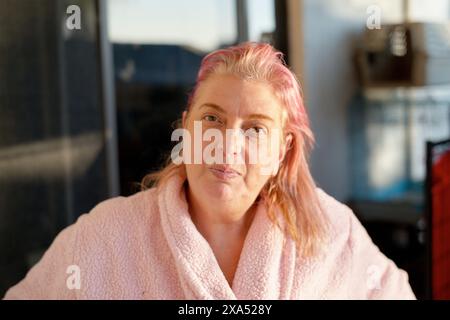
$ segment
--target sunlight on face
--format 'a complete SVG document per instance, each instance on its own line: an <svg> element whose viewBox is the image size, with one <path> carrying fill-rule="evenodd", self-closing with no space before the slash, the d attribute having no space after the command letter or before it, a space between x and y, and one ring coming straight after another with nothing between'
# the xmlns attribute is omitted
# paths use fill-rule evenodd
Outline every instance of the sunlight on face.
<svg viewBox="0 0 450 320"><path fill-rule="evenodd" d="M270 176L262 173L267 163L256 163L248 161L250 157L248 144L241 145L233 139L227 139L226 130L229 129L246 131L252 129L260 135L266 136L269 140L273 132L282 132L281 114L282 108L271 87L265 83L240 79L230 75L214 75L201 84L197 91L191 111L183 118L183 125L193 136L194 132L194 123L201 121L203 131L214 128L221 131L224 138L224 146L221 150L224 158L241 155L245 162L240 164L207 164L203 162L199 164L186 164L187 179L192 192L208 199L221 201L221 204L232 201L234 206L250 206L258 195ZM279 141L267 150L268 158L278 160L281 155ZM208 146L208 142L202 142L202 149Z"/></svg>

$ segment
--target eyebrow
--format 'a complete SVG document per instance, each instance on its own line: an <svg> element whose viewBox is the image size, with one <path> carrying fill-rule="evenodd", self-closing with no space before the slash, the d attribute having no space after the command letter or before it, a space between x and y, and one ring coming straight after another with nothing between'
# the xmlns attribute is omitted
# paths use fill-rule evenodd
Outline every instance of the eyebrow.
<svg viewBox="0 0 450 320"><path fill-rule="evenodd" d="M250 119L263 119L275 122L273 118L264 114L258 113L254 113L256 114L251 114L247 117ZM199 109L199 110L205 107L208 107L214 109L219 112L225 114L227 113L223 108L213 103L206 103L202 105L201 105Z"/></svg>
<svg viewBox="0 0 450 320"><path fill-rule="evenodd" d="M227 113L224 109L217 105L212 103L206 103L202 105L201 105L199 109L199 110L205 107L208 107L216 110L222 113Z"/></svg>

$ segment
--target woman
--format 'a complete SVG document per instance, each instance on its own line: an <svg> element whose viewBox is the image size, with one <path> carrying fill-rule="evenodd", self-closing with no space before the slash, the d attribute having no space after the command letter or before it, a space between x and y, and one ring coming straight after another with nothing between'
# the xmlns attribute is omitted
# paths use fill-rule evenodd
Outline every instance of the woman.
<svg viewBox="0 0 450 320"><path fill-rule="evenodd" d="M247 43L217 51L204 58L198 75L197 82L182 116L183 139L181 153L160 171L144 178L143 185L154 186L128 198L120 197L101 202L89 214L81 216L76 223L62 231L40 261L28 274L25 279L7 292L6 298L101 299L274 299L376 298L414 299L406 273L398 268L378 250L350 209L315 187L308 168L307 159L313 138L296 78L283 62L282 54L266 44ZM250 147L255 145L263 151L269 161L250 161L255 150ZM199 139L191 140L199 128L203 135L198 148ZM192 154L199 151L201 161L192 161ZM208 159L208 148L213 150Z"/></svg>

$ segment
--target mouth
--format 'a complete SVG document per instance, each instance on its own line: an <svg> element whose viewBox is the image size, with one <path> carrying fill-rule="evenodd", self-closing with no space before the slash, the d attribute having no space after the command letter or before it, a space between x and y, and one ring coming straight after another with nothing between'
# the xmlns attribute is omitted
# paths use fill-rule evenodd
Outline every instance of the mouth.
<svg viewBox="0 0 450 320"><path fill-rule="evenodd" d="M241 173L236 170L231 168L230 166L224 165L216 165L209 168L209 170L218 178L222 180L230 180L235 178L242 175L241 174Z"/></svg>

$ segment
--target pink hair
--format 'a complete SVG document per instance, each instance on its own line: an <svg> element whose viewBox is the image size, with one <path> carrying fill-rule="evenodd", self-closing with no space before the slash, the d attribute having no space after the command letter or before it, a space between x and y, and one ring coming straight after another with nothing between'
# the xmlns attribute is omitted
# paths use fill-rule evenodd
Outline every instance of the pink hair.
<svg viewBox="0 0 450 320"><path fill-rule="evenodd" d="M281 164L277 175L271 178L261 192L261 196L266 202L268 206L268 213L273 222L280 226L276 212L278 208L287 223L284 231L296 240L301 252L306 256L316 253L324 241L327 224L320 207L316 192L316 187L309 170L308 159L314 140L301 94L299 83L295 75L286 65L283 59L283 54L268 44L248 42L235 46L215 51L203 58L197 78L197 83L189 97L187 108L188 113L194 103L196 92L200 85L212 75L221 74L233 75L245 80L260 81L270 84L275 94L283 107L283 125L284 137L290 135L292 139L286 155ZM157 186L163 185L171 175L178 173L185 175L184 166L169 162L162 170L144 177L142 184L145 188L152 183Z"/></svg>

